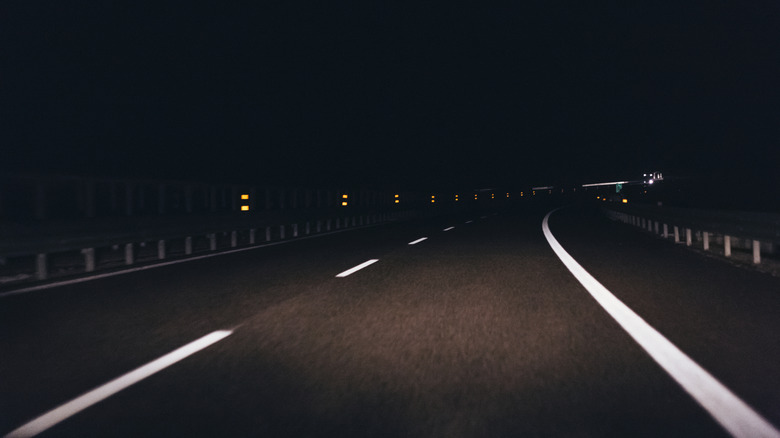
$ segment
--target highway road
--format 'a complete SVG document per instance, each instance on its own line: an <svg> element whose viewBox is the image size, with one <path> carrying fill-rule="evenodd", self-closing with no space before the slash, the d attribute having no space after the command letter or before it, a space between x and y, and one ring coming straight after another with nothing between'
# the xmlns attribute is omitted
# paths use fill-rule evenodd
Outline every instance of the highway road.
<svg viewBox="0 0 780 438"><path fill-rule="evenodd" d="M214 436L305 437L337 436L440 437L569 436L581 437L780 436L780 279L708 258L603 218L592 206L572 205L549 214L549 237L542 228L551 205L526 204L512 208L476 211L369 227L39 291L0 297L0 434L9 436L126 437ZM617 300L597 294L579 281L554 251L550 236Z"/></svg>

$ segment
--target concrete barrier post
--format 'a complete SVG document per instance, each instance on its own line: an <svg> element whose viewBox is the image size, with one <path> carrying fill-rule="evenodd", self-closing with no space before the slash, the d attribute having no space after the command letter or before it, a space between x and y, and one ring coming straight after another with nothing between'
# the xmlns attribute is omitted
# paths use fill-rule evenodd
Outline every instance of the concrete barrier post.
<svg viewBox="0 0 780 438"><path fill-rule="evenodd" d="M233 230L232 232L231 230L231 248L235 248L237 245L237 231Z"/></svg>
<svg viewBox="0 0 780 438"><path fill-rule="evenodd" d="M298 225L297 223L292 225L292 236L293 238L298 237Z"/></svg>
<svg viewBox="0 0 780 438"><path fill-rule="evenodd" d="M184 241L185 247L185 254L187 255L191 255L193 250L192 245L192 238L191 236L187 236Z"/></svg>
<svg viewBox="0 0 780 438"><path fill-rule="evenodd" d="M703 249L706 251L710 250L709 249L709 232L704 231L702 232L703 244Z"/></svg>
<svg viewBox="0 0 780 438"><path fill-rule="evenodd" d="M162 260L165 259L166 255L166 241L161 239L162 240L158 240L158 259Z"/></svg>
<svg viewBox="0 0 780 438"><path fill-rule="evenodd" d="M271 240L271 228L270 226L266 226L265 231L266 238L266 242L270 242Z"/></svg>
<svg viewBox="0 0 780 438"><path fill-rule="evenodd" d="M664 222L662 229L663 227L663 236L665 239L668 238L668 225L665 223Z"/></svg>
<svg viewBox="0 0 780 438"><path fill-rule="evenodd" d="M124 250L125 254L125 264L128 265L132 265L134 262L134 250L133 243L126 243L125 246Z"/></svg>
<svg viewBox="0 0 780 438"><path fill-rule="evenodd" d="M316 232L319 233L321 232L321 224L322 226L321 220L317 220L316 225Z"/></svg>
<svg viewBox="0 0 780 438"><path fill-rule="evenodd" d="M331 225L332 221L331 219L327 219L326 224L326 231L330 231L331 229Z"/></svg>
<svg viewBox="0 0 780 438"><path fill-rule="evenodd" d="M93 272L95 269L95 248L85 248L80 251L84 256L85 268L85 272Z"/></svg>
<svg viewBox="0 0 780 438"><path fill-rule="evenodd" d="M692 244L692 230L689 228L685 228L686 240L686 246L691 246Z"/></svg>
<svg viewBox="0 0 780 438"><path fill-rule="evenodd" d="M659 223L658 221L654 221L654 234L658 235L659 233Z"/></svg>
<svg viewBox="0 0 780 438"><path fill-rule="evenodd" d="M308 235L310 234L310 222L308 221L306 221L305 228L305 234Z"/></svg>
<svg viewBox="0 0 780 438"><path fill-rule="evenodd" d="M760 251L761 244L760 246L760 241L756 240L752 240L753 258L753 263L756 264L760 264L761 260Z"/></svg>
<svg viewBox="0 0 780 438"><path fill-rule="evenodd" d="M256 229L250 229L249 232L249 244L251 245L255 244L256 238Z"/></svg>
<svg viewBox="0 0 780 438"><path fill-rule="evenodd" d="M48 278L47 254L37 254L36 259L36 267L35 276L36 280L44 280Z"/></svg>
<svg viewBox="0 0 780 438"><path fill-rule="evenodd" d="M674 242L676 243L680 243L680 238L678 225L673 227L674 237Z"/></svg>
<svg viewBox="0 0 780 438"><path fill-rule="evenodd" d="M336 230L340 229L340 218L336 218L335 227Z"/></svg>
<svg viewBox="0 0 780 438"><path fill-rule="evenodd" d="M285 239L285 225L280 225L280 239Z"/></svg>
<svg viewBox="0 0 780 438"><path fill-rule="evenodd" d="M215 233L211 233L207 235L207 236L209 240L209 245L210 251L215 251L217 248L216 235Z"/></svg>
<svg viewBox="0 0 780 438"><path fill-rule="evenodd" d="M724 256L729 257L731 256L731 236L727 235L724 235L724 240L723 238L724 246Z"/></svg>

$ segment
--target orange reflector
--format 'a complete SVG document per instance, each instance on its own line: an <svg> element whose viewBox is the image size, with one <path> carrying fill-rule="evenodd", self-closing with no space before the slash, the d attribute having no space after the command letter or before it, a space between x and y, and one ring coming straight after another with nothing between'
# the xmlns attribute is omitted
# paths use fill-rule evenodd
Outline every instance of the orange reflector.
<svg viewBox="0 0 780 438"><path fill-rule="evenodd" d="M249 195L247 194L242 194L241 197L242 200L247 200L249 199Z"/></svg>
<svg viewBox="0 0 780 438"><path fill-rule="evenodd" d="M248 211L249 209L249 205L242 205L241 207L241 211Z"/></svg>

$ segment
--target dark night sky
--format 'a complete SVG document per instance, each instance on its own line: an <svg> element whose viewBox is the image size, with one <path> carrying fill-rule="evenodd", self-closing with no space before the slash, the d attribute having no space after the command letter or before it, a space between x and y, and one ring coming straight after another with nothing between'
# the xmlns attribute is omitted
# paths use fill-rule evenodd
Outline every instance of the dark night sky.
<svg viewBox="0 0 780 438"><path fill-rule="evenodd" d="M19 9L2 11L2 169L315 185L338 183L443 187L569 183L632 177L652 169L683 176L702 175L776 188L780 134L780 5L776 2L656 2L599 4L572 1L484 2L472 6L416 1L404 6L398 2L253 2L253 7L191 1L168 7L162 2L49 2L27 2Z"/></svg>

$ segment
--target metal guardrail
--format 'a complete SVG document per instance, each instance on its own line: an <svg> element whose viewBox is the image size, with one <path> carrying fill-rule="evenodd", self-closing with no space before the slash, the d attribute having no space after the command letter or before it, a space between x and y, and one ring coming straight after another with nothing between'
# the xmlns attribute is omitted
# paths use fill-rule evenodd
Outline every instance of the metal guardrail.
<svg viewBox="0 0 780 438"><path fill-rule="evenodd" d="M732 249L737 248L752 251L752 262L759 265L762 261L762 255L775 255L780 241L780 215L749 212L719 211L649 206L645 205L605 207L604 211L610 219L620 221L637 227L666 239L672 239L676 243L683 243L687 246L696 246L705 251L711 251L715 245L722 248L724 257L732 257Z"/></svg>
<svg viewBox="0 0 780 438"><path fill-rule="evenodd" d="M172 258L184 259L204 254L262 245L273 242L326 233L410 218L419 215L417 211L408 210L392 212L368 212L327 216L321 219L307 220L295 217L288 217L284 220L244 221L207 222L199 223L195 221L177 227L172 223L147 229L131 230L120 228L110 231L98 232L92 229L72 230L52 236L40 236L28 240L4 241L0 246L0 290L12 289L31 282L39 282L104 270L122 270L137 264L156 264Z"/></svg>

